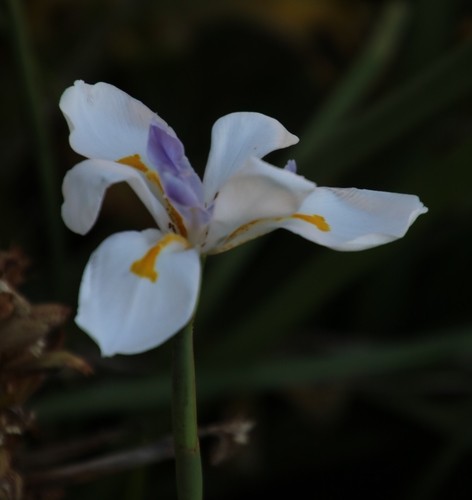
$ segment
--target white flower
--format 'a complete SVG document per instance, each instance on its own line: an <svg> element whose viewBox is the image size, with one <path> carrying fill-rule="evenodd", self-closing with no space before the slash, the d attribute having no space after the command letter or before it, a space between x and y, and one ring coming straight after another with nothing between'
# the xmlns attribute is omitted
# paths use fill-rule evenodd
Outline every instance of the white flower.
<svg viewBox="0 0 472 500"><path fill-rule="evenodd" d="M295 144L298 140L276 120L258 113L242 112L223 116L213 126L211 147L203 181L193 170L175 133L161 118L139 102L113 86L105 83L90 85L78 81L64 92L59 105L70 127L70 144L75 151L87 158L69 171L64 179L62 216L67 226L78 234L86 234L96 221L106 189L114 183L126 182L140 198L156 222L156 228L115 234L105 240L92 255L85 269L80 290L77 322L99 345L103 355L139 353L160 345L185 325L193 314L199 291L201 274L200 255L222 252L275 229L284 228L312 241L337 250L362 250L402 237L416 218L427 210L416 196L354 189L322 188L296 174L295 162L290 161L284 169L273 167L261 159L270 152Z"/></svg>

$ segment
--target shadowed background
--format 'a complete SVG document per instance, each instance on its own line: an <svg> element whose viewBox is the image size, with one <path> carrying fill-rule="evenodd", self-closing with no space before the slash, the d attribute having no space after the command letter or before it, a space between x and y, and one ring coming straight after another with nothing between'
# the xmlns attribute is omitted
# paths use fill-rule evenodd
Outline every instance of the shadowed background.
<svg viewBox="0 0 472 500"><path fill-rule="evenodd" d="M326 0L181 1L45 0L22 2L23 25L33 60L22 64L25 52L7 4L0 6L0 50L2 107L0 183L1 247L19 243L34 263L22 291L34 302L55 300L75 307L82 271L91 253L106 236L120 230L148 228L153 222L127 185L110 189L97 225L85 238L72 234L60 222L60 184L66 171L80 159L68 146L68 130L57 104L62 91L76 80L111 82L156 111L176 130L196 171L202 173L208 152L211 126L218 117L233 111L258 111L276 118L301 139L298 145L268 157L277 166L294 157L299 173L321 185L364 188L417 194L431 210L417 221L403 240L361 253L337 253L281 231L207 260L196 330L199 419L202 426L237 417L255 421L248 444L226 454L221 465L210 465L214 438L203 439L206 499L269 498L345 498L347 494L367 499L469 499L471 494L472 326L470 299L472 123L472 10L465 0L358 1ZM82 461L153 442L170 432L170 343L141 356L100 359L96 345L71 322L67 327L67 346L95 366L95 376L85 378L66 372L57 373L31 402L39 423L24 448L39 455L53 444L117 432L91 453L73 459ZM173 467L170 461L139 466L130 454L126 471L84 481L38 487L38 498L175 498Z"/></svg>

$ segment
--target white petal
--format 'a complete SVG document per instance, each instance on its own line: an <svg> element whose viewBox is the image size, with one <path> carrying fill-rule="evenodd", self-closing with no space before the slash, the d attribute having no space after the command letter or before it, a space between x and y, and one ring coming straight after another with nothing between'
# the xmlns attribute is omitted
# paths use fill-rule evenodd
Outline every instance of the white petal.
<svg viewBox="0 0 472 500"><path fill-rule="evenodd" d="M303 200L314 190L315 184L287 170L276 168L260 159L252 158L245 165L222 186L215 202L214 212L207 238L207 244L202 251L214 253L224 251L265 233L273 229L273 219L286 217L294 213L300 206Z"/></svg>
<svg viewBox="0 0 472 500"><path fill-rule="evenodd" d="M161 228L167 228L169 217L166 211L160 203L139 171L127 166L104 160L85 160L68 171L63 182L63 188L64 202L62 206L62 216L65 223L71 230L80 234L84 234L89 231L96 221L106 189L113 184L121 182L127 182L144 204Z"/></svg>
<svg viewBox="0 0 472 500"><path fill-rule="evenodd" d="M212 131L211 147L204 177L205 201L211 202L224 183L241 167L245 164L249 157L262 158L272 151L290 146L298 142L298 138L290 133L276 120L260 113L246 112L240 112L226 115L215 122Z"/></svg>
<svg viewBox="0 0 472 500"><path fill-rule="evenodd" d="M316 188L311 195L307 197L295 216L281 222L280 226L319 244L338 250L349 251L362 250L384 244L404 236L408 229L420 214L427 212L427 208L423 205L417 196L411 195L356 189L352 188L343 189L333 188ZM307 222L311 219L314 223Z"/></svg>
<svg viewBox="0 0 472 500"><path fill-rule="evenodd" d="M161 344L181 329L190 319L194 311L200 284L200 262L198 253L193 249L186 249L177 239L175 235L163 235L155 229L141 232L127 232L115 234L104 241L92 255L86 267L82 280L79 297L79 307L76 323L98 343L104 356L111 356L118 353L125 354L133 354L146 351ZM175 237L176 241L172 241L164 246L157 257L155 265L156 281L138 275L131 271L131 266L159 242L161 243L170 236Z"/></svg>
<svg viewBox="0 0 472 500"><path fill-rule="evenodd" d="M76 81L74 86L68 88L63 94L60 101L60 107L66 118L71 132L70 137L71 147L78 153L89 158L115 160L135 154L139 154L145 160L149 127L152 118L164 123L159 117L140 102L112 85L101 82L94 85L87 84L82 81Z"/></svg>

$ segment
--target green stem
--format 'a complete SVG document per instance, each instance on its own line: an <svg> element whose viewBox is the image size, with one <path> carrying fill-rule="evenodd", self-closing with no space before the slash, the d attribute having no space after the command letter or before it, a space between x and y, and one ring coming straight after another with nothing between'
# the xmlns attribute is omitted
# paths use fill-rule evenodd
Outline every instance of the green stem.
<svg viewBox="0 0 472 500"><path fill-rule="evenodd" d="M60 292L62 283L64 254L63 249L63 232L59 214L60 205L58 196L59 192L56 184L51 151L49 143L47 129L42 111L42 100L40 94L36 68L32 52L28 40L23 14L19 0L8 0L7 4L11 31L12 44L16 53L16 58L24 89L24 98L30 121L37 159L39 182L42 198L44 216L46 221L51 255L51 266L56 292Z"/></svg>
<svg viewBox="0 0 472 500"><path fill-rule="evenodd" d="M177 488L179 500L202 500L202 470L198 435L194 360L193 345L193 318L186 327L176 335L173 341L173 383L172 406L174 444L175 450Z"/></svg>

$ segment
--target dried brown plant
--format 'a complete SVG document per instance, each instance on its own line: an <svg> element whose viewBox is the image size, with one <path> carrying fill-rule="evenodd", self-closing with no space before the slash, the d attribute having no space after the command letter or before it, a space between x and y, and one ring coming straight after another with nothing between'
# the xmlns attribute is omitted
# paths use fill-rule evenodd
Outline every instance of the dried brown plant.
<svg viewBox="0 0 472 500"><path fill-rule="evenodd" d="M34 413L25 406L28 400L44 381L53 369L71 368L87 375L91 371L89 365L78 357L62 349L64 332L63 327L70 314L70 308L61 304L32 304L15 289L24 281L29 260L19 247L15 247L10 250L0 252L0 500L19 500L23 498L23 481L20 473L15 469L14 454L23 436L34 424Z"/></svg>

